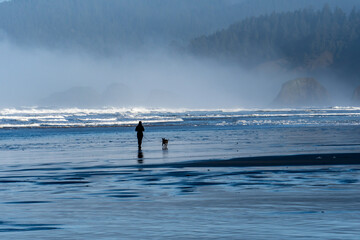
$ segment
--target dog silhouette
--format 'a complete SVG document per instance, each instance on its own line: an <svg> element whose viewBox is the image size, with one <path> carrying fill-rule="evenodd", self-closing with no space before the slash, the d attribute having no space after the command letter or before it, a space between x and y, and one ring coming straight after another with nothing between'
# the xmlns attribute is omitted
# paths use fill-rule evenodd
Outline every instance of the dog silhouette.
<svg viewBox="0 0 360 240"><path fill-rule="evenodd" d="M165 138L162 138L162 147L164 150L167 149L168 143L169 140Z"/></svg>

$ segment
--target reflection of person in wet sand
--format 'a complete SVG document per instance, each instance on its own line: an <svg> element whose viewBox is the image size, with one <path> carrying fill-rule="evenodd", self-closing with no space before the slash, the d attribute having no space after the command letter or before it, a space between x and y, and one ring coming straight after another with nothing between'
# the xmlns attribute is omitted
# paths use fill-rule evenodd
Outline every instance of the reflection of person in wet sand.
<svg viewBox="0 0 360 240"><path fill-rule="evenodd" d="M138 150L138 160L137 160L139 164L143 164L144 160L143 161L144 156L142 151L140 150Z"/></svg>
<svg viewBox="0 0 360 240"><path fill-rule="evenodd" d="M141 121L139 121L139 123L136 128L135 130L137 133L138 145L139 151L141 148L143 136L143 131L145 131L144 127L143 126Z"/></svg>

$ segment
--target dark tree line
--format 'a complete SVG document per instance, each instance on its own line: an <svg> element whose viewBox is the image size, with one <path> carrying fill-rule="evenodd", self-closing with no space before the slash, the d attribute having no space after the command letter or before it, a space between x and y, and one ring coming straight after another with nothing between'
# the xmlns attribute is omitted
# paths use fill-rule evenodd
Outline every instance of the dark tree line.
<svg viewBox="0 0 360 240"><path fill-rule="evenodd" d="M292 12L280 13L275 13L258 17L251 17L232 25L227 29L220 31L208 36L203 36L192 40L189 46L190 51L199 55L218 58L230 59L238 61L244 64L256 65L257 64L278 59L286 59L291 66L311 69L326 65L334 69L339 69L359 73L359 69L357 66L360 60L360 11L354 8L348 15L339 8L331 9L327 4L323 9L317 11L310 9L306 9Z"/></svg>
<svg viewBox="0 0 360 240"><path fill-rule="evenodd" d="M12 41L20 44L42 46L54 48L73 47L81 47L91 51L108 52L113 50L139 46L151 42L167 44L173 40L187 44L189 40L197 36L210 33L239 20L239 14L233 11L233 7L225 0L211 0L211 5L208 0L74 0L12 0L0 3L0 31Z"/></svg>
<svg viewBox="0 0 360 240"><path fill-rule="evenodd" d="M349 9L349 6L360 5L358 0L277 0L13 0L0 3L0 37L5 34L11 41L25 45L55 48L70 48L79 47L87 50L108 53L124 48L135 47L151 42L166 44L173 42L179 43L186 46L190 40L195 37L214 32L244 18L274 12L279 12L303 8L309 6L313 6L315 10L321 8L325 2L329 2L330 6L338 5L345 9ZM227 47L232 48L236 40Z"/></svg>

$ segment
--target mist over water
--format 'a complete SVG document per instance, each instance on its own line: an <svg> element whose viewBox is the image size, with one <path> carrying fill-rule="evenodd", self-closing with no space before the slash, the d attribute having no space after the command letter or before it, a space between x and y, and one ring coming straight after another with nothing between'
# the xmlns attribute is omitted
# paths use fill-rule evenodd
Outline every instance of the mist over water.
<svg viewBox="0 0 360 240"><path fill-rule="evenodd" d="M210 4L204 0L195 2L189 1L117 1L103 2L94 0L89 2L55 1L48 5L43 2L12 1L11 4L2 3L3 17L0 35L0 108L32 106L55 108L71 107L88 108L116 107L222 108L265 108L270 107L285 82L293 79L311 77L320 82L328 91L331 98L329 106L346 106L351 105L350 97L358 84L358 79L339 79L325 64L323 69L317 66L333 60L328 54L320 52L314 62L315 70L300 65L289 67L292 63L285 59L275 43L267 47L249 44L247 51L253 48L262 50L273 49L274 59L261 59L263 55L251 56L244 61L254 62L256 66L250 69L236 61L236 57L225 60L227 51L236 52L237 37L235 31L228 34L234 38L223 44L224 49L211 56L214 51L204 42L199 43L200 49L208 47L209 58L194 56L198 53L190 49L191 43L198 38L231 29L231 25L250 17L309 8L320 11L327 2L332 10L338 5L346 14L350 14L352 8L359 5L355 0L342 1L328 0L315 1L285 1L281 0L263 1L235 0L214 1ZM259 29L253 27L261 36L267 32L261 29L261 23ZM63 12L69 14L67 21L63 20ZM302 56L301 51L296 52L294 58ZM291 49L302 49L295 44ZM22 11L29 13L17 16ZM54 10L57 14L47 14ZM97 55L101 51L104 55Z"/></svg>
<svg viewBox="0 0 360 240"><path fill-rule="evenodd" d="M0 239L214 239L309 239L358 239L360 216L360 106L351 106L350 98L357 82L339 78L329 55L314 51L315 63L295 64L273 44L278 40L260 44L264 38L261 30L269 21L260 21L257 27L248 27L260 40L244 50L254 47L260 54L236 52L236 34L229 31L230 41L222 41L216 37L214 42L223 44L217 54L210 45L203 55L191 50L191 39L236 22L238 17L255 16L277 10L285 11L326 1L335 6L335 0L100 0L12 0L9 4L0 4L0 174ZM290 57L303 57L302 40L290 46ZM141 119L146 130L140 148L135 128ZM331 100L323 105L312 105L311 98L326 100L328 94ZM292 96L300 96L299 105L291 105ZM296 32L294 25L289 25L289 36ZM277 95L286 104L276 106ZM269 58L264 53L272 45L273 49ZM299 20L299 11L288 14ZM277 21L282 25L292 21ZM202 40L199 47L208 45Z"/></svg>
<svg viewBox="0 0 360 240"><path fill-rule="evenodd" d="M214 61L209 59L195 57L185 53L158 47L145 47L135 51L128 51L118 57L99 57L81 52L61 51L41 49L20 48L3 40L0 44L0 80L2 87L0 91L0 107L40 106L47 107L105 107L109 106L124 107L144 106L149 107L183 107L194 108L249 107L268 106L276 95L283 82L291 78L291 74L280 74L274 71L272 73L255 70L247 70L235 63Z"/></svg>
<svg viewBox="0 0 360 240"><path fill-rule="evenodd" d="M303 70L290 69L272 62L262 64L252 68L248 68L234 61L228 60L217 60L209 58L196 56L182 49L173 48L159 44L150 44L140 47L136 51L132 48L119 55L101 56L76 49L58 50L44 48L26 47L20 47L3 39L0 44L0 108L23 107L72 108L134 107L161 108L214 109L225 108L269 108L285 82L296 78L307 77L313 77L325 86L331 98L328 106L347 106L351 105L350 97L356 86L343 83L329 70L314 72L310 73Z"/></svg>

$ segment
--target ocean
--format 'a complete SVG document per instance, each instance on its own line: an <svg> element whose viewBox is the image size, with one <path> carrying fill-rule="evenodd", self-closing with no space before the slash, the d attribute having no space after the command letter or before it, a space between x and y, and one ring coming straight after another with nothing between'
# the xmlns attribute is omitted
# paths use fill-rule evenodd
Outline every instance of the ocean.
<svg viewBox="0 0 360 240"><path fill-rule="evenodd" d="M291 109L169 109L125 108L81 109L50 109L34 108L0 109L0 239L220 239L358 239L360 218L360 108L346 107ZM141 119L145 128L142 151L138 151L135 126ZM161 138L169 139L168 149L162 149Z"/></svg>

